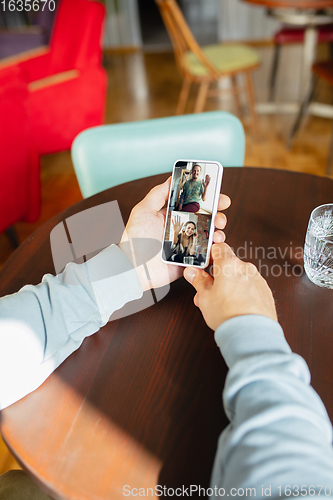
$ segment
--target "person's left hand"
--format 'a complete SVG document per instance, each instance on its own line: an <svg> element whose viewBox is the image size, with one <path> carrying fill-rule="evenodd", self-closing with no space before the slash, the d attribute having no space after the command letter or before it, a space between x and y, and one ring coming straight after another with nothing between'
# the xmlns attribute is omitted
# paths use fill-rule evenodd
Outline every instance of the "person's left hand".
<svg viewBox="0 0 333 500"><path fill-rule="evenodd" d="M171 177L166 182L153 188L142 201L133 208L131 213L119 246L128 256L132 262L136 262L135 255L129 254L129 249L130 245L123 244L129 240L136 238L145 239L143 238L159 240L162 244L166 213L166 209L161 209L167 202L170 189ZM149 272L150 279L149 282L143 266L135 267L144 292L152 287L153 288L161 287L181 277L183 273L183 267L165 264L161 259L160 252L146 264ZM213 241L216 243L222 242L226 239L222 230L226 225L226 217L223 213L218 213L215 218L215 225L218 229L214 233ZM229 208L231 201L228 196L220 194L218 206L218 210Z"/></svg>
<svg viewBox="0 0 333 500"><path fill-rule="evenodd" d="M208 174L205 176L205 180L202 181L202 183L205 189L206 188L207 188L210 182L211 178Z"/></svg>

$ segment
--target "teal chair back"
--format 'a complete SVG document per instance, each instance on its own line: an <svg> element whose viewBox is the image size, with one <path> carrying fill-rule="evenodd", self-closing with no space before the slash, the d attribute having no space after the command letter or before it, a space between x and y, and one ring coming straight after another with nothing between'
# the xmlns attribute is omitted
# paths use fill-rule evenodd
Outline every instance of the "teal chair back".
<svg viewBox="0 0 333 500"><path fill-rule="evenodd" d="M141 178L163 173L171 172L175 161L179 159L208 160L217 160L225 167L243 165L245 150L245 138L243 126L235 116L225 112L216 111L197 114L168 117L137 122L114 124L96 127L85 130L77 136L72 145L72 158L78 181L83 197L88 197L114 186Z"/></svg>

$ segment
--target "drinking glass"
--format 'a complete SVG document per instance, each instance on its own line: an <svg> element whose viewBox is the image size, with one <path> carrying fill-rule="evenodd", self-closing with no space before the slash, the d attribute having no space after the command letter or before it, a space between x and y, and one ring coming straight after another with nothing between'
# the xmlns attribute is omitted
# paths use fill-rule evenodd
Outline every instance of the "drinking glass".
<svg viewBox="0 0 333 500"><path fill-rule="evenodd" d="M188 265L193 265L194 263L194 256L187 256L183 258L183 263L187 264Z"/></svg>
<svg viewBox="0 0 333 500"><path fill-rule="evenodd" d="M318 207L313 210L311 214L307 230L304 251L304 268L309 279L315 284L322 287L333 288L333 204L327 204Z"/></svg>

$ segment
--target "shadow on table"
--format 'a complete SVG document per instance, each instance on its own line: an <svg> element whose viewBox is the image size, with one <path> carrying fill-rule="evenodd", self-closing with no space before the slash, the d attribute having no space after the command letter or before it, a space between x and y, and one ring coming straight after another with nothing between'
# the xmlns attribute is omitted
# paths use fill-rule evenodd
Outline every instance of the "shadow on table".
<svg viewBox="0 0 333 500"><path fill-rule="evenodd" d="M157 304L136 314L109 323L93 337L86 339L79 352L74 354L76 369L74 375L70 369L70 362L66 361L57 372L71 388L85 396L91 404L105 415L124 432L155 457L162 464L157 483L168 488L187 487L194 484L208 489L218 437L228 422L222 407L222 393L227 369L214 340L213 332L207 328L198 309L193 304L194 289L182 279L172 285L169 294Z"/></svg>

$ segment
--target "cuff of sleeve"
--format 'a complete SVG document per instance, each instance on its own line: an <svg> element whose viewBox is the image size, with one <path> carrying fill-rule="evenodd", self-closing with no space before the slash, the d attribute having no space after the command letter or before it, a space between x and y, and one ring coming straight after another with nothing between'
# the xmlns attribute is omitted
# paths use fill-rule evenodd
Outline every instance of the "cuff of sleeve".
<svg viewBox="0 0 333 500"><path fill-rule="evenodd" d="M126 303L142 297L143 291L136 272L132 265L120 248L115 245L111 245L95 257L86 263L88 268L87 271L90 277L100 278L98 279L91 279L91 283L102 320L103 324L107 322L114 311L122 308Z"/></svg>
<svg viewBox="0 0 333 500"><path fill-rule="evenodd" d="M265 316L257 315L243 315L228 320L218 327L215 333L215 340L223 356L228 367L230 368L240 359L245 357L262 353L273 352L281 352L290 353L291 350L286 340L282 329L279 323Z"/></svg>

